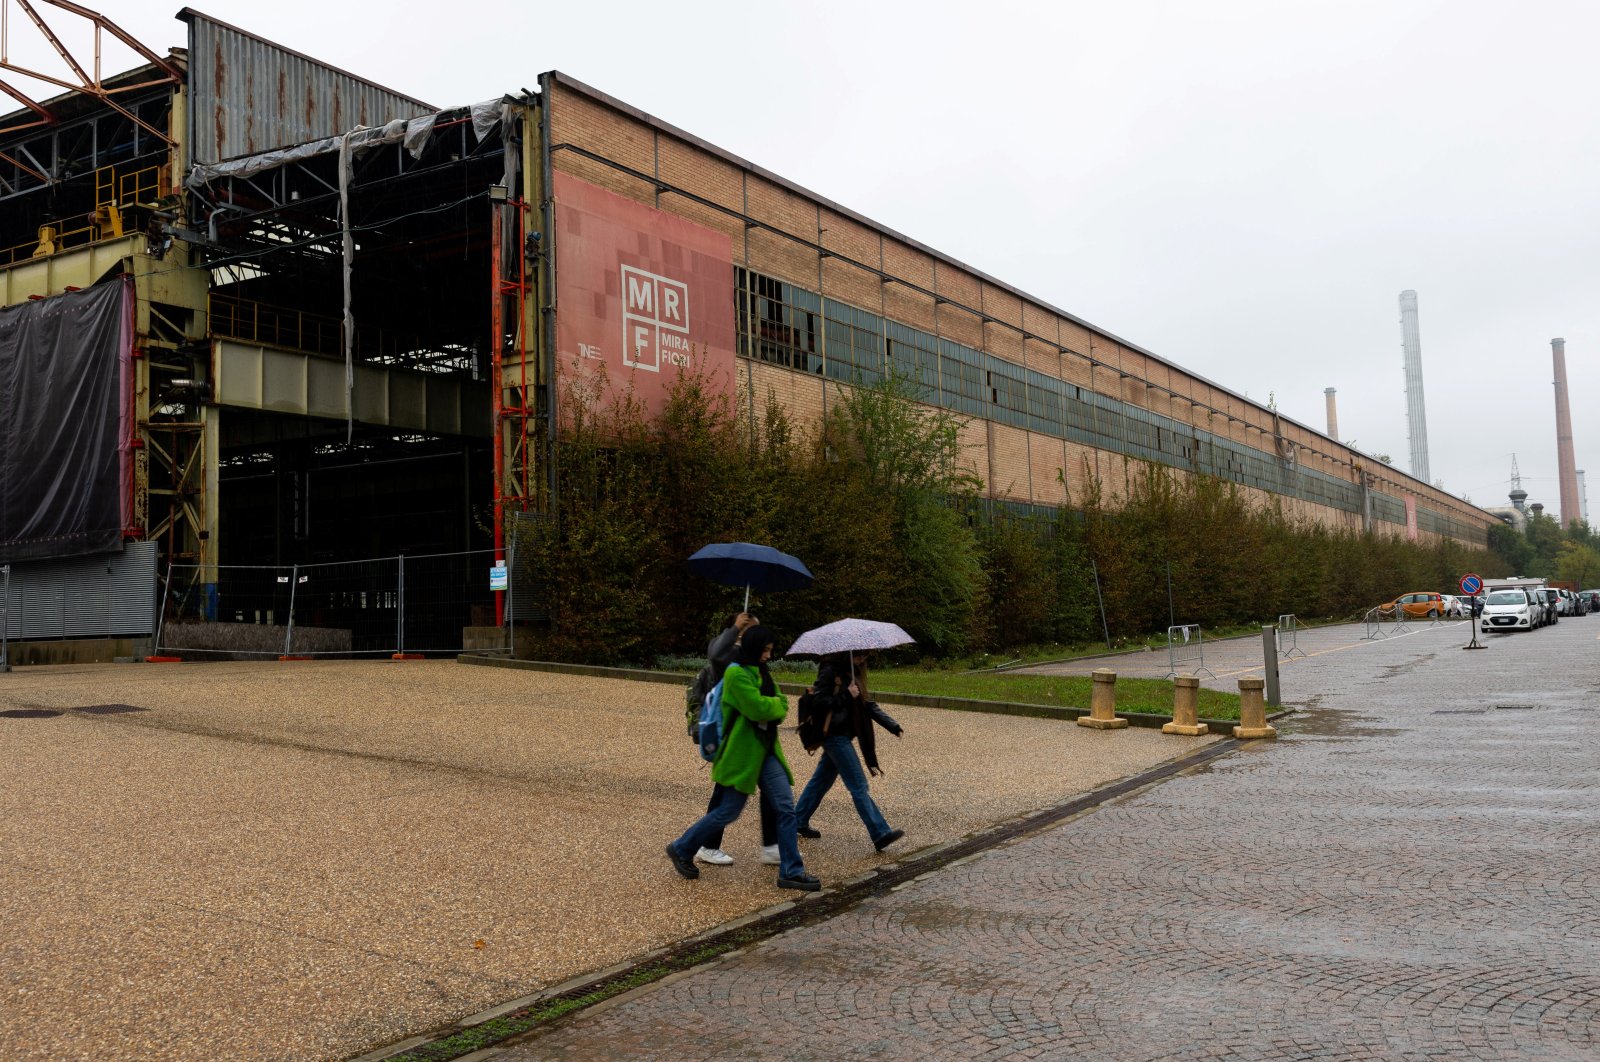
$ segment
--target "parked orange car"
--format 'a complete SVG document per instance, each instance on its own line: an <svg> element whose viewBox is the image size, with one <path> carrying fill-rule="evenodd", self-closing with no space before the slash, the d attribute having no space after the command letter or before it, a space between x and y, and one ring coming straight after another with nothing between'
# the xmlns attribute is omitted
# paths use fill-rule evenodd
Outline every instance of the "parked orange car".
<svg viewBox="0 0 1600 1062"><path fill-rule="evenodd" d="M1381 606L1384 613L1391 613L1397 608L1403 608L1407 616L1431 618L1445 616L1446 607L1440 594L1429 592L1418 592L1402 595L1396 599Z"/></svg>

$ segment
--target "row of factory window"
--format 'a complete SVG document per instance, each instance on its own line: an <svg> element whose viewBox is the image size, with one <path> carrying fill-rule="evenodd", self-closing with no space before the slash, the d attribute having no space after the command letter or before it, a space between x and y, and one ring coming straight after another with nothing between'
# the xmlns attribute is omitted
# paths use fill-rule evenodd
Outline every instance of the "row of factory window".
<svg viewBox="0 0 1600 1062"><path fill-rule="evenodd" d="M739 354L845 383L873 384L893 372L912 382L924 401L967 416L986 419L1110 451L1219 477L1245 485L1354 513L1362 511L1360 486L1169 418L751 270L737 268L736 293ZM1419 509L1419 527L1465 538L1471 526ZM1378 494L1373 514L1379 519L1404 524L1404 505Z"/></svg>

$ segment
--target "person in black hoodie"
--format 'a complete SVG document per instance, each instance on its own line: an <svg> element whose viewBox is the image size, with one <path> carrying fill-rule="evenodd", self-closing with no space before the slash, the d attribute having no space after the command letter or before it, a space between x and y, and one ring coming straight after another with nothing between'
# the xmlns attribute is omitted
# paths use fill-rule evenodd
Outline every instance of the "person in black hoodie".
<svg viewBox="0 0 1600 1062"><path fill-rule="evenodd" d="M890 828L869 791L868 773L881 774L875 750L874 724L880 725L898 738L904 729L871 699L867 690L866 653L838 653L822 659L807 705L811 715L801 718L802 736L810 750L811 742L820 738L821 758L796 805L797 831L801 837L818 838L821 833L810 825L810 818L836 779L842 780L876 849L880 851L904 837L904 830ZM855 742L860 743L861 757L857 756Z"/></svg>

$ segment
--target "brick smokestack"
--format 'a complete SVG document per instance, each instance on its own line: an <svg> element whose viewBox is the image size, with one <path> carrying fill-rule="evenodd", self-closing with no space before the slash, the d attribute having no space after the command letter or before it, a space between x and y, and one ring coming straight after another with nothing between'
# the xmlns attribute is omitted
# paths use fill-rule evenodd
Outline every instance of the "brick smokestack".
<svg viewBox="0 0 1600 1062"><path fill-rule="evenodd" d="M1564 338L1553 338L1551 342L1553 358L1560 507L1560 521L1563 526L1568 526L1581 517L1568 389L1568 382L1564 351Z"/></svg>
<svg viewBox="0 0 1600 1062"><path fill-rule="evenodd" d="M1328 437L1336 441L1339 440L1337 422L1336 399L1336 388L1328 387L1324 390L1326 407L1327 433Z"/></svg>

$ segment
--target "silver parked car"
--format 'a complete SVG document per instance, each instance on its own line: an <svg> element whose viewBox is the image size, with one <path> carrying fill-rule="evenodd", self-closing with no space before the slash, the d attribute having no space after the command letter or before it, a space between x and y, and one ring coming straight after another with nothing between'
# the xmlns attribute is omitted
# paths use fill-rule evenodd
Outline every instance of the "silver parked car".
<svg viewBox="0 0 1600 1062"><path fill-rule="evenodd" d="M1552 623L1558 622L1559 618L1564 614L1562 610L1563 603L1559 589L1548 587L1541 587L1536 590L1544 597L1547 607L1547 622Z"/></svg>

